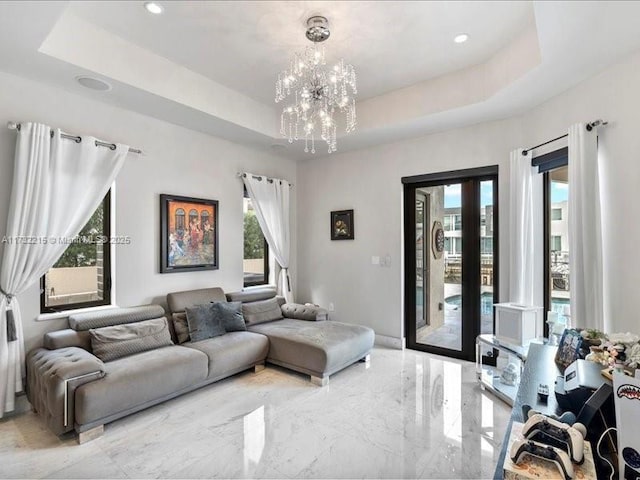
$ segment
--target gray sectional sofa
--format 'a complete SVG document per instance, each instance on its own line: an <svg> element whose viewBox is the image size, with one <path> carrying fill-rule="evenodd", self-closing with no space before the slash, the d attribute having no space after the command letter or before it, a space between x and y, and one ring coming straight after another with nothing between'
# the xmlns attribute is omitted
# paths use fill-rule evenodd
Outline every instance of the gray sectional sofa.
<svg viewBox="0 0 640 480"><path fill-rule="evenodd" d="M284 303L283 299L275 296L275 290L267 288L225 295L219 287L172 293L166 296L171 318L167 320L163 307L155 305L111 309L69 316L69 329L44 334L43 348L36 348L27 355L27 394L34 410L41 415L51 430L58 435L75 430L80 444L101 435L107 423L248 369L262 370L266 361L310 375L313 382L319 385L327 385L329 376L359 360L368 360L374 341L374 332L366 327L329 321L325 310L315 307ZM241 302L247 330L231 332L196 342L185 336L184 311L192 306L227 301Z"/></svg>

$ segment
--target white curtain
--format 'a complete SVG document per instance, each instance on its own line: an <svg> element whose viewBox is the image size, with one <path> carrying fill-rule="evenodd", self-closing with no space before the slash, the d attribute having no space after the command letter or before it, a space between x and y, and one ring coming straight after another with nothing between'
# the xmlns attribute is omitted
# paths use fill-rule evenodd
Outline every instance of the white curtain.
<svg viewBox="0 0 640 480"><path fill-rule="evenodd" d="M114 150L97 145L94 137L82 137L80 142L61 138L61 132L45 125L32 123L23 123L17 135L13 179L3 256L0 272L0 418L15 407L15 394L21 391L24 360L24 343L19 303L16 296L35 283L51 268L68 246L68 241L79 233L110 188L128 152L128 146L118 144Z"/></svg>
<svg viewBox="0 0 640 480"><path fill-rule="evenodd" d="M568 199L570 259L570 302L572 325L587 328L594 328L604 331L608 330L604 317L602 241L601 204L597 141L596 129L587 132L585 124L580 123L569 127L569 195Z"/></svg>
<svg viewBox="0 0 640 480"><path fill-rule="evenodd" d="M281 268L277 284L277 294L284 296L287 302L293 302L293 296L289 271L290 241L290 202L289 198L291 185L285 180L267 178L266 176L255 175L250 173L244 173L243 178L247 191L252 201L258 222L267 241L270 249Z"/></svg>
<svg viewBox="0 0 640 480"><path fill-rule="evenodd" d="M518 149L511 152L510 157L510 245L509 271L510 285L510 302L541 307L543 303L542 296L542 264L540 260L540 248L541 244L543 196L542 183L542 177L531 164L532 156L530 152L523 156L523 149ZM543 326L540 321L539 330Z"/></svg>

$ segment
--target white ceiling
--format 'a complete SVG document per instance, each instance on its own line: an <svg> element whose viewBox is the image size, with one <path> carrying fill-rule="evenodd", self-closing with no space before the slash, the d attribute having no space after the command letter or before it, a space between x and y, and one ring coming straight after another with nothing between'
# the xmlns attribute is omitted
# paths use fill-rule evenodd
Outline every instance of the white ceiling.
<svg viewBox="0 0 640 480"><path fill-rule="evenodd" d="M404 87L469 66L482 63L516 37L521 30L534 23L533 8L531 2L430 2L408 1L295 2L279 1L161 2L166 12L159 16L149 15L141 6L141 2L73 2L69 7L70 12L127 40L265 104L273 104L275 75L287 66L291 55L311 44L304 35L307 18L316 12L330 19L331 36L324 44L330 62L343 58L357 68L359 82L359 99L365 99ZM471 41L464 45L453 43L453 37L459 33L469 33Z"/></svg>
<svg viewBox="0 0 640 480"><path fill-rule="evenodd" d="M0 69L204 132L260 148L269 148L275 143L286 144L277 154L306 159L299 144L289 145L278 137L279 108L273 101L275 75L286 65L290 54L305 47L304 24L309 15L322 14L329 18L332 34L326 45L329 59L341 56L357 68L360 94L358 105L359 126L356 132L338 140L338 150L344 151L514 115L543 102L639 49L640 2L418 2L360 2L342 1L320 2L172 2L157 0L166 8L162 16L149 15L143 7L143 1L110 2L0 1ZM105 94L84 89L73 80L79 74L89 74L107 80L114 88ZM469 42L459 45L451 39L461 31L470 34Z"/></svg>

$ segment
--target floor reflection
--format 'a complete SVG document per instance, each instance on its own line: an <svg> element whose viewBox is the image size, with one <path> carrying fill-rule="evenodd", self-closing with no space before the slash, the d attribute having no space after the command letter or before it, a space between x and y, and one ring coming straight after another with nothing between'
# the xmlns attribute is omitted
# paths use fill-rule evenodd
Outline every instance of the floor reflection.
<svg viewBox="0 0 640 480"><path fill-rule="evenodd" d="M408 350L403 351L377 348L372 352L370 365L358 363L331 377L330 388L318 388L308 382L308 377L270 366L259 374L243 373L107 425L103 437L78 449L73 438L59 439L46 430L38 416L31 413L0 423L0 461L2 477L27 478L407 478L491 478L510 412L509 406L479 389L473 364Z"/></svg>

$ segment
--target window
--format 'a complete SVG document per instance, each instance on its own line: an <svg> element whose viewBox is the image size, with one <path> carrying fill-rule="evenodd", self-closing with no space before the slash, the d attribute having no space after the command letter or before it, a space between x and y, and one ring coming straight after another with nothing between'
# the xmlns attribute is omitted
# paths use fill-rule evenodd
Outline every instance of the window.
<svg viewBox="0 0 640 480"><path fill-rule="evenodd" d="M69 245L58 261L54 265L41 279L41 313L47 313L103 305L111 304L111 271L110 228L111 219L110 214L110 191L77 236L69 241Z"/></svg>
<svg viewBox="0 0 640 480"><path fill-rule="evenodd" d="M558 312L560 322L569 311L570 297L570 283L568 231L568 196L570 188L568 174L568 148L563 148L553 152L533 158L532 165L538 167L538 172L544 175L544 243L545 247L544 262L544 270L545 312L549 311ZM545 322L544 327L546 336L548 327Z"/></svg>
<svg viewBox="0 0 640 480"><path fill-rule="evenodd" d="M243 262L244 280L244 286L251 286L267 284L269 277L269 265L268 244L265 239L259 224L250 198L245 190L243 202L244 222L244 258Z"/></svg>
<svg viewBox="0 0 640 480"><path fill-rule="evenodd" d="M458 231L462 230L462 216L461 214L458 214L454 215L455 219L455 223L454 228L457 232Z"/></svg>
<svg viewBox="0 0 640 480"><path fill-rule="evenodd" d="M493 242L493 237L481 237L481 254L484 255L493 255L494 251Z"/></svg>
<svg viewBox="0 0 640 480"><path fill-rule="evenodd" d="M451 216L447 215L445 216L444 217L444 230L447 231L451 231L452 229L452 223Z"/></svg>

